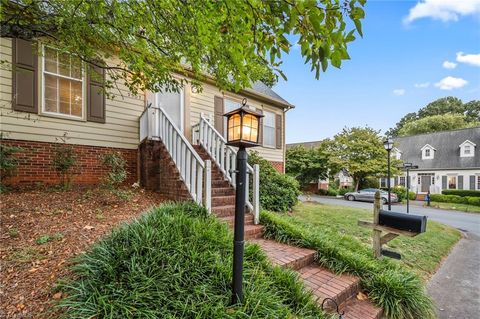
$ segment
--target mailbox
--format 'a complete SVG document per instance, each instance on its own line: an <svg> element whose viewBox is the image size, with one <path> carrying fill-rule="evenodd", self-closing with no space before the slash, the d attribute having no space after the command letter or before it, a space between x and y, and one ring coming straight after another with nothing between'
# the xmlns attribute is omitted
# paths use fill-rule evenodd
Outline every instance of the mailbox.
<svg viewBox="0 0 480 319"><path fill-rule="evenodd" d="M388 227L400 230L412 232L417 233L422 233L426 231L427 217L425 216L414 215L395 212L390 211L380 210L379 215L379 225Z"/></svg>

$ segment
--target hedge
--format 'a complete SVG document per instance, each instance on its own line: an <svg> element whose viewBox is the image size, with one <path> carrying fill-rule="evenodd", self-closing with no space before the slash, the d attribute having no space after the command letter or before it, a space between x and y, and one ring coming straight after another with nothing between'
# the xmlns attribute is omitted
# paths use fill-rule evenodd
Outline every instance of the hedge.
<svg viewBox="0 0 480 319"><path fill-rule="evenodd" d="M437 202L455 203L462 204L467 204L476 206L480 206L480 197L466 196L464 197L456 195L431 194L433 195L430 195L430 201Z"/></svg>
<svg viewBox="0 0 480 319"><path fill-rule="evenodd" d="M451 189L453 190L443 190L442 193L444 195L455 195L465 197L480 197L480 191L474 190L455 190Z"/></svg>

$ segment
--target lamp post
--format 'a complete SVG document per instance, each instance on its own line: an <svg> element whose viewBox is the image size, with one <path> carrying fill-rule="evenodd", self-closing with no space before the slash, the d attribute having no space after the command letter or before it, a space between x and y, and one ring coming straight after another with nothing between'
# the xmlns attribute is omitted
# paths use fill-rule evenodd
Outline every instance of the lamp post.
<svg viewBox="0 0 480 319"><path fill-rule="evenodd" d="M410 178L409 173L410 169L417 169L418 167L418 165L414 165L411 163L404 163L402 168L405 170L406 170L406 174L407 198L407 205L406 212L409 213L409 200L410 182Z"/></svg>
<svg viewBox="0 0 480 319"><path fill-rule="evenodd" d="M247 100L244 98L242 102L242 107L227 113L224 115L227 119L227 145L238 147L236 162L236 190L235 207L234 230L234 245L233 268L232 297L232 304L243 303L243 289L242 285L243 279L244 232L246 197L247 160L248 156L245 148L259 146L258 142L260 126L260 118L264 116L249 109L246 104Z"/></svg>
<svg viewBox="0 0 480 319"><path fill-rule="evenodd" d="M388 137L384 142L384 147L387 151L388 156L387 159L387 176L388 200L388 209L390 212L391 208L391 175L390 177L391 172L390 169L391 151L393 147L393 142L392 138Z"/></svg>

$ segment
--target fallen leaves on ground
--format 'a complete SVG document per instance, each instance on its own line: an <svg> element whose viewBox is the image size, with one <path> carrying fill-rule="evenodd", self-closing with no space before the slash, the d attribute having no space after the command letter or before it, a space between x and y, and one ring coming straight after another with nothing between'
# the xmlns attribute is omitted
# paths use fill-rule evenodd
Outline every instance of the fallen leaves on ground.
<svg viewBox="0 0 480 319"><path fill-rule="evenodd" d="M80 188L68 191L35 190L2 194L0 198L0 216L1 220L0 237L1 242L0 253L0 318L47 318L52 305L50 301L61 299L63 295L53 289L57 280L67 274L69 264L73 257L85 251L96 240L121 222L132 219L149 208L165 200L159 194L138 189L132 191L132 197L127 201L123 201L111 194L97 188Z"/></svg>

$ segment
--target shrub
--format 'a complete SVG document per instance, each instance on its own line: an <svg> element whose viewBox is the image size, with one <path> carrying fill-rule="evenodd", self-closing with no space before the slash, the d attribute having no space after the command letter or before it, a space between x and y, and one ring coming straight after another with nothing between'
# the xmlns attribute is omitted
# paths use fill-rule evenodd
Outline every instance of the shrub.
<svg viewBox="0 0 480 319"><path fill-rule="evenodd" d="M0 174L2 181L5 176L10 176L17 170L19 159L15 155L15 154L24 150L22 148L8 145L3 142L6 137L6 133L0 132ZM0 193L6 192L7 187L0 180Z"/></svg>
<svg viewBox="0 0 480 319"><path fill-rule="evenodd" d="M466 196L473 197L480 197L480 191L474 190L442 190L442 194L445 195L455 195L463 197L468 197Z"/></svg>
<svg viewBox="0 0 480 319"><path fill-rule="evenodd" d="M442 202L451 203L464 204L468 204L478 206L480 206L480 197L465 196L465 197L454 195L432 194L431 196L430 194L430 200L434 202Z"/></svg>
<svg viewBox="0 0 480 319"><path fill-rule="evenodd" d="M59 172L61 176L61 185L63 190L68 190L71 186L71 170L75 165L77 161L77 156L73 147L67 144L66 132L63 137L59 138L60 142L55 145L55 149L52 164L55 170Z"/></svg>
<svg viewBox="0 0 480 319"><path fill-rule="evenodd" d="M338 194L338 190L330 188L326 189L328 190L322 189L320 189L316 192L320 195L329 196L337 196Z"/></svg>
<svg viewBox="0 0 480 319"><path fill-rule="evenodd" d="M115 195L119 198L123 200L128 200L131 196L131 192L127 191L119 189L119 188L125 181L127 177L126 162L122 155L118 152L113 152L103 156L102 161L103 165L108 168L108 172L104 179L103 184L111 193Z"/></svg>
<svg viewBox="0 0 480 319"><path fill-rule="evenodd" d="M271 163L259 156L257 152L252 152L249 156L249 165L259 164L260 168L260 204L263 209L280 212L290 211L298 201L298 196L300 195L299 184L293 177L280 173L273 167ZM251 187L254 183L250 183Z"/></svg>
<svg viewBox="0 0 480 319"><path fill-rule="evenodd" d="M338 195L342 195L342 196L349 192L350 192L354 191L353 187L348 187L350 188L343 188L339 189L338 194Z"/></svg>
<svg viewBox="0 0 480 319"><path fill-rule="evenodd" d="M402 202L404 200L406 200L407 193L407 189L405 187L401 186L396 186L392 188L392 193L395 193L397 196L399 200L399 202ZM416 197L416 193L411 191L409 191L409 198L410 200L414 200Z"/></svg>
<svg viewBox="0 0 480 319"><path fill-rule="evenodd" d="M423 283L419 277L392 261L384 259L377 260L366 246L346 235L340 236L332 236L327 233L318 233L293 217L262 211L261 216L261 222L265 227L264 236L282 242L316 250L315 261L320 265L339 273L347 272L360 277L362 287L368 294L372 301L384 309L386 316L391 319L409 319L418 318L427 319L436 318L432 302L425 291Z"/></svg>
<svg viewBox="0 0 480 319"><path fill-rule="evenodd" d="M213 217L207 216L205 209L190 203L162 205L130 223L118 228L77 258L71 277L61 282L58 288L68 296L60 301L58 306L64 309L64 318L282 318L325 318L299 279L293 271L272 266L259 246L247 243L245 248L244 271L244 287L245 301L242 305L229 306L231 298L231 280L233 252L232 235L226 226Z"/></svg>

